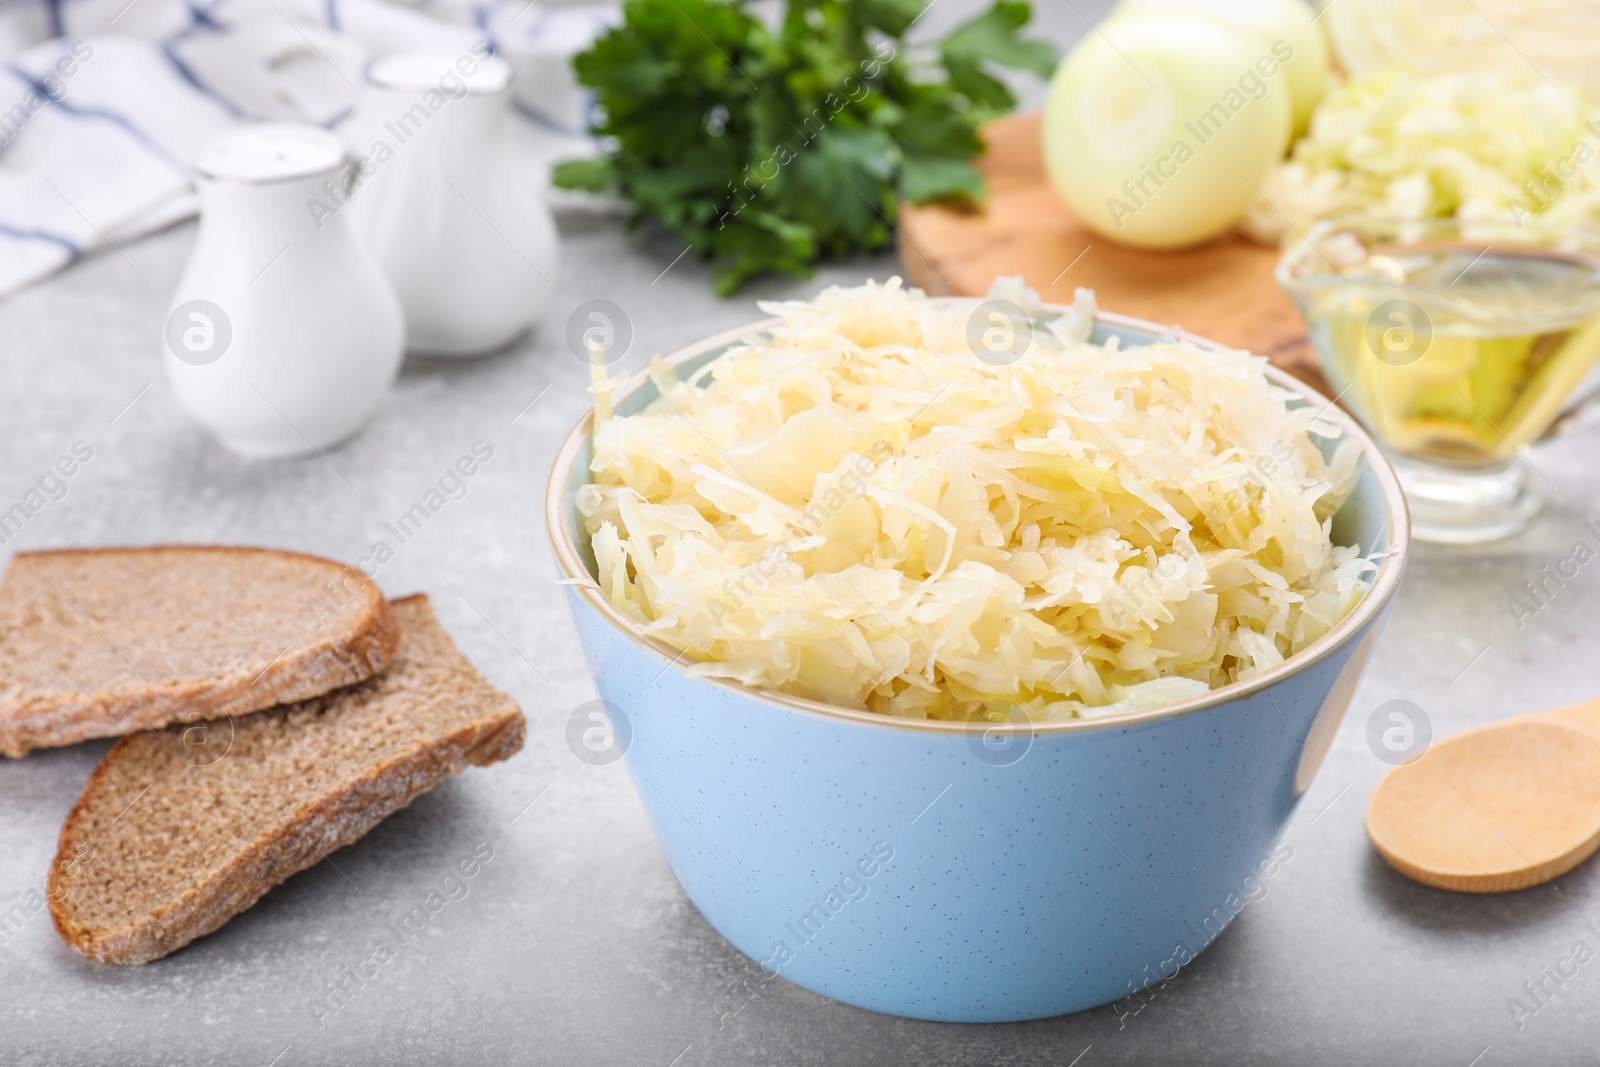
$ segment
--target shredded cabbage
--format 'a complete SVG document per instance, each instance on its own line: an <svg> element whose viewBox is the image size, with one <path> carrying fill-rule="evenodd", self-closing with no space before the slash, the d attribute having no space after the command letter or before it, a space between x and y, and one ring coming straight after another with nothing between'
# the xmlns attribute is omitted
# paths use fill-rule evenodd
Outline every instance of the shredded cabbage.
<svg viewBox="0 0 1600 1067"><path fill-rule="evenodd" d="M1328 0L1322 5L1321 20L1327 30L1342 69L1357 76L1394 64L1428 74L1498 70L1535 71L1556 81L1600 94L1600 67L1594 62L1594 43L1600 32L1600 6L1589 0Z"/></svg>
<svg viewBox="0 0 1600 1067"><path fill-rule="evenodd" d="M1578 224L1600 216L1600 130L1592 103L1579 92L1553 84L1525 71L1421 75L1390 68L1362 76L1328 93L1314 114L1309 134L1296 143L1290 157L1269 174L1243 224L1250 235L1266 243L1281 243L1297 236L1318 219L1347 212L1411 219L1451 216L1518 222L1537 213L1555 224Z"/></svg>
<svg viewBox="0 0 1600 1067"><path fill-rule="evenodd" d="M1268 382L1264 360L1241 351L1205 352L1180 339L1127 347L1087 342L1094 297L1080 289L1073 311L1038 329L1016 362L994 366L973 356L966 334L971 305L933 301L892 281L823 291L814 301L763 305L782 325L721 355L681 381L658 360L651 371L663 394L640 413L600 422L594 436L593 482L578 493L603 593L646 632L684 653L689 672L906 718L998 719L1013 705L1042 722L1174 702L1273 666L1324 634L1362 597L1374 565L1355 548L1332 545L1329 521L1355 477L1355 443L1339 440L1329 463L1316 444L1339 430ZM1011 280L995 291L1037 307L1037 297Z"/></svg>

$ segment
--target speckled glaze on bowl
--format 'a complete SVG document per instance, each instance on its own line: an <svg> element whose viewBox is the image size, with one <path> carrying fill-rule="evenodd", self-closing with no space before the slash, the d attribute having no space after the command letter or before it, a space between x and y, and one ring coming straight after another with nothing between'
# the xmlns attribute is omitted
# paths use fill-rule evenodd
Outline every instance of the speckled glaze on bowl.
<svg viewBox="0 0 1600 1067"><path fill-rule="evenodd" d="M1364 447L1360 484L1335 520L1335 540L1385 554L1370 590L1348 617L1316 643L1273 670L1176 705L1093 720L988 727L897 720L686 674L674 650L643 636L588 580L566 586L594 682L628 742L624 759L678 881L706 920L762 969L832 998L875 1011L933 1020L990 1022L1049 1017L1112 1002L1172 973L1215 939L1270 864L1275 844L1332 742L1403 572L1410 528L1399 483L1373 442L1343 412L1284 374L1272 378L1316 405ZM589 479L591 421L586 417L561 447L546 494L547 527L564 576L592 579L593 562L573 502L578 487ZM772 319L708 339L668 358L685 373L770 325ZM1095 336L1142 343L1165 332L1150 323L1102 313ZM631 414L657 396L642 373L616 391L616 411Z"/></svg>

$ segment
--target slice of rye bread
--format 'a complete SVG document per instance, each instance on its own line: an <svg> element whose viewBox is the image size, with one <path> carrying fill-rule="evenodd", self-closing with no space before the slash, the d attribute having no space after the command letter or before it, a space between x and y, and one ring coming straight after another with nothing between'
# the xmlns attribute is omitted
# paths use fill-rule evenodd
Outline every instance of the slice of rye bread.
<svg viewBox="0 0 1600 1067"><path fill-rule="evenodd" d="M63 827L49 878L49 905L58 932L75 951L102 962L133 965L157 959L218 928L283 880L364 835L381 820L466 766L503 760L521 749L526 719L515 703L484 680L439 627L425 595L393 602L404 635L395 662L384 674L333 694L203 727L177 725L128 737L116 744L93 773ZM199 747L184 735L197 729L216 735Z"/></svg>
<svg viewBox="0 0 1600 1067"><path fill-rule="evenodd" d="M204 546L160 546L18 553L0 583L0 754L19 757L34 747L58 746L167 725L241 714L312 697L368 678L387 667L399 642L399 628L379 588L358 571L331 560L275 549Z"/></svg>

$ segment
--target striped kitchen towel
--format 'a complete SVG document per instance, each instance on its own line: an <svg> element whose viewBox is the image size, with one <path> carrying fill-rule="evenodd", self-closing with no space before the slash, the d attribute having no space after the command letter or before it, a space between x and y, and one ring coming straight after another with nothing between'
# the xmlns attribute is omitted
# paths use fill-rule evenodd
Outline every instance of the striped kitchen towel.
<svg viewBox="0 0 1600 1067"><path fill-rule="evenodd" d="M0 298L90 254L144 236L196 213L189 162L203 145L234 125L261 120L311 122L339 131L357 103L367 61L408 47L458 47L464 52L484 39L513 65L521 156L541 161L586 150L587 97L572 80L569 58L618 19L615 7L543 8L538 0L424 0L416 5L389 0L0 0Z"/></svg>

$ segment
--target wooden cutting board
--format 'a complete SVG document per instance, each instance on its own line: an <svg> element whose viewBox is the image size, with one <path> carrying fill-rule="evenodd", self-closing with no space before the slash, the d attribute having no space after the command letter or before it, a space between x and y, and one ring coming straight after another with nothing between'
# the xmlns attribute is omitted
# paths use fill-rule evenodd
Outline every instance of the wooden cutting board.
<svg viewBox="0 0 1600 1067"><path fill-rule="evenodd" d="M1033 114L996 119L983 130L989 148L977 163L987 179L990 202L985 209L964 212L939 205L901 206L900 251L909 282L934 295L982 296L997 275L1019 275L1048 302L1068 303L1076 287L1094 288L1100 309L1182 327L1192 333L1267 356L1271 362L1328 395L1333 395L1319 369L1300 314L1272 277L1279 253L1231 233L1185 251L1159 252L1124 247L1089 231L1070 212L1048 181L1043 162L1039 115Z"/></svg>

